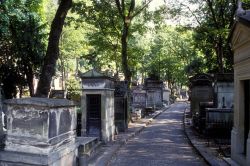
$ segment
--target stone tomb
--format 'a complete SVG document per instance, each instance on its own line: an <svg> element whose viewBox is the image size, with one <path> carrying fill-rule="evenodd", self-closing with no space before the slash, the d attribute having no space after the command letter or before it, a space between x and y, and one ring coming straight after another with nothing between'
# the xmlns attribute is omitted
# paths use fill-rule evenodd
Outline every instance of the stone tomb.
<svg viewBox="0 0 250 166"><path fill-rule="evenodd" d="M164 87L163 94L163 102L168 105L170 104L170 89L165 89Z"/></svg>
<svg viewBox="0 0 250 166"><path fill-rule="evenodd" d="M37 165L52 166L59 166L63 165L72 166L76 165L76 160L77 148L75 143L76 133L75 135L76 123L76 112L75 107L71 101L64 99L29 98L20 99L6 100L5 102L7 110L6 109L7 119L7 131L4 150L0 150L0 165L11 166L33 166Z"/></svg>
<svg viewBox="0 0 250 166"><path fill-rule="evenodd" d="M235 92L234 99L234 123L233 128L231 134L231 158L239 164L241 165L248 166L250 165L250 104L250 11L245 9L245 12L241 7L241 3L239 3L239 9L236 11L243 11L242 13L236 13L236 21L230 35L232 49L234 53L234 83L235 87L234 94Z"/></svg>
<svg viewBox="0 0 250 166"><path fill-rule="evenodd" d="M132 99L132 104L133 108L140 108L144 109L146 106L146 91L138 87L139 88L134 89L132 93L133 101Z"/></svg>
<svg viewBox="0 0 250 166"><path fill-rule="evenodd" d="M191 112L194 117L199 111L199 106L200 102L209 102L213 101L213 95L214 97L213 89L212 85L213 79L210 75L204 74L198 74L193 77L190 78L190 83L191 97L190 95L191 101Z"/></svg>
<svg viewBox="0 0 250 166"><path fill-rule="evenodd" d="M233 108L233 104L234 88L233 78L233 74L229 73L225 73L221 74L217 74L215 75L214 90L214 103L216 108Z"/></svg>
<svg viewBox="0 0 250 166"><path fill-rule="evenodd" d="M114 123L114 82L113 78L107 76L93 69L87 72L80 75L82 82L82 95L81 99L82 121L82 136L97 137L105 143L114 139L115 124Z"/></svg>
<svg viewBox="0 0 250 166"><path fill-rule="evenodd" d="M144 89L146 90L146 107L150 107L154 108L158 107L158 108L162 107L163 103L163 82L160 80L148 78L145 81Z"/></svg>
<svg viewBox="0 0 250 166"><path fill-rule="evenodd" d="M127 91L128 93L127 86L128 86L126 81L116 81L115 84L115 90L114 94L115 98L114 101L115 99L115 126L117 127L118 131L124 132L128 127L128 107L127 108L128 104L127 100L128 98Z"/></svg>

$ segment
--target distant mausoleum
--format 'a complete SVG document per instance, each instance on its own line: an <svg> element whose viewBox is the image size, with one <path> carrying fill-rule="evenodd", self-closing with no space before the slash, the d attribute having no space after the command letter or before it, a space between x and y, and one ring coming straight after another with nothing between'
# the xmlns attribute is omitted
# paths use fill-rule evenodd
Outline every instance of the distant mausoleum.
<svg viewBox="0 0 250 166"><path fill-rule="evenodd" d="M154 108L158 107L158 108L162 107L163 103L163 81L157 79L151 78L147 78L145 81L144 85L144 89L146 92L146 107L150 107Z"/></svg>

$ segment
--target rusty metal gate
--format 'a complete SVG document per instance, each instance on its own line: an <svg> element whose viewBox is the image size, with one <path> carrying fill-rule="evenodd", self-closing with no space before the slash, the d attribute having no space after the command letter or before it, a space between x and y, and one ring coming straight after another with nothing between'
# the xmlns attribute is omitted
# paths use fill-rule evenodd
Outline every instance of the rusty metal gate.
<svg viewBox="0 0 250 166"><path fill-rule="evenodd" d="M87 134L88 136L99 137L101 140L101 95L94 95L91 94L87 95Z"/></svg>

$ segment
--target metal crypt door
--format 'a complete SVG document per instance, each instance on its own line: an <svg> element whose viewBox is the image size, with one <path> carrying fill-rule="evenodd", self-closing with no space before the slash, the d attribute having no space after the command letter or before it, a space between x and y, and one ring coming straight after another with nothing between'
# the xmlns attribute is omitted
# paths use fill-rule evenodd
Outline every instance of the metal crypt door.
<svg viewBox="0 0 250 166"><path fill-rule="evenodd" d="M101 95L87 95L87 135L90 136L95 137L99 137L101 140Z"/></svg>

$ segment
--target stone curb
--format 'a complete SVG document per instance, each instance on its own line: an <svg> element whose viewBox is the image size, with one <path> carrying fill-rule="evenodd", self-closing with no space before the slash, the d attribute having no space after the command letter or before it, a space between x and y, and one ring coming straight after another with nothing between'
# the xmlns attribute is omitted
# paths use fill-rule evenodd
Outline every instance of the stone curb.
<svg viewBox="0 0 250 166"><path fill-rule="evenodd" d="M101 157L97 159L96 166L105 166L109 165L111 160L123 145L124 145L131 139L137 135L143 130L145 129L145 127L149 125L153 120L154 119L162 113L171 107L171 105L168 107L163 109L163 110L156 114L152 117L147 120L143 126L138 129L127 136L125 136L125 138L119 141L113 145L112 146L109 150L109 152L104 152L104 153Z"/></svg>
<svg viewBox="0 0 250 166"><path fill-rule="evenodd" d="M190 133L192 132L187 132L187 130L191 130L186 127L186 116L185 118L186 113L186 109L185 107L183 118L183 124L184 132L190 144L195 150L204 160L208 165L215 166L226 166L231 165L223 159L219 160L218 159L217 157L210 153L212 153L213 152L209 152L209 150L204 149L195 142L195 138L193 136L193 139Z"/></svg>

